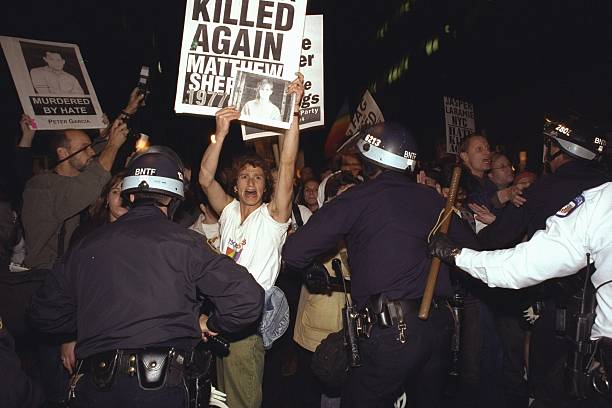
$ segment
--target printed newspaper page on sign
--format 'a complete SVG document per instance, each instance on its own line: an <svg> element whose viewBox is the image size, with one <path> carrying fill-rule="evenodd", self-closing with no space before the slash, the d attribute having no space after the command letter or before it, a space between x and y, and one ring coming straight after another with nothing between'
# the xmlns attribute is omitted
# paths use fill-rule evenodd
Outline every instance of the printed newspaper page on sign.
<svg viewBox="0 0 612 408"><path fill-rule="evenodd" d="M288 129L294 117L293 108L295 101L295 94L287 92L290 82L281 78L257 73L253 71L239 70L230 99L230 105L234 106L241 112L240 121L278 128Z"/></svg>
<svg viewBox="0 0 612 408"><path fill-rule="evenodd" d="M304 35L301 45L302 51L300 58L299 70L304 76L304 83L305 93L302 99L300 108L299 125L300 130L311 128L324 125L324 76L323 53L323 15L307 15L305 20ZM278 135L278 130L272 129L267 129L261 126L250 126L243 124L242 128L243 140L248 140L256 138Z"/></svg>

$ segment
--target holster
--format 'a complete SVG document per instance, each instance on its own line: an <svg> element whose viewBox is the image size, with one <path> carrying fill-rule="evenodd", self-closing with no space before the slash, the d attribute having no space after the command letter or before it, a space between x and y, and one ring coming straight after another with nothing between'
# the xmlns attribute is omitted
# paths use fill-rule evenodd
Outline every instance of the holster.
<svg viewBox="0 0 612 408"><path fill-rule="evenodd" d="M210 374L213 358L212 352L204 347L205 343L200 343L194 350L190 360L185 367L184 375L187 392L188 402L187 406L190 408L202 408L207 407L210 399L211 383L211 378Z"/></svg>
<svg viewBox="0 0 612 408"><path fill-rule="evenodd" d="M137 354L137 373L140 387L146 390L155 390L164 386L168 369L168 359L169 351L166 349L162 350L148 349Z"/></svg>

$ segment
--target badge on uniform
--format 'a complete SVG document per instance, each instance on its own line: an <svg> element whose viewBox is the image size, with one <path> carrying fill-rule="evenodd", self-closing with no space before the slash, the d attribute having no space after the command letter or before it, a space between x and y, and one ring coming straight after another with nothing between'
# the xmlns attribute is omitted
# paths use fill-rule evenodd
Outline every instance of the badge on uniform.
<svg viewBox="0 0 612 408"><path fill-rule="evenodd" d="M571 214L573 211L585 202L585 198L582 194L573 199L567 204L557 211L556 216L564 218Z"/></svg>

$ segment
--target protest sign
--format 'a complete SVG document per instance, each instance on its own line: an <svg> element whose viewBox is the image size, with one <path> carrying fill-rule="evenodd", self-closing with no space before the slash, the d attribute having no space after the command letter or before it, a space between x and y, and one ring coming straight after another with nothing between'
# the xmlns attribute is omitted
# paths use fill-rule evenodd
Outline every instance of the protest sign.
<svg viewBox="0 0 612 408"><path fill-rule="evenodd" d="M228 105L238 68L279 77L289 81L293 80L298 69L306 8L306 0L241 0L218 0L214 1L198 0L187 0L175 104L175 112L205 115L214 115L217 110Z"/></svg>
<svg viewBox="0 0 612 408"><path fill-rule="evenodd" d="M340 153L345 151L353 146L359 130L375 124L384 122L384 117L381 111L370 92L366 90L350 121L349 125L346 132L348 139L338 148L337 152Z"/></svg>
<svg viewBox="0 0 612 408"><path fill-rule="evenodd" d="M446 132L446 141L447 153L458 154L459 146L465 137L475 132L474 108L471 103L450 97L444 96L444 105Z"/></svg>
<svg viewBox="0 0 612 408"><path fill-rule="evenodd" d="M295 93L287 93L290 82L278 77L260 74L253 71L239 69L233 90L230 99L230 104L240 111L240 121L247 122L278 128L289 129L294 116L293 112L295 101Z"/></svg>
<svg viewBox="0 0 612 408"><path fill-rule="evenodd" d="M323 53L323 15L307 15L305 21L304 34L300 59L299 70L304 76L304 95L301 102L300 111L299 126L300 130L324 125L324 76ZM255 127L242 125L243 140L248 140L256 138L277 135L278 131L270 130L260 127Z"/></svg>
<svg viewBox="0 0 612 408"><path fill-rule="evenodd" d="M369 91L367 89L355 112L351 118L351 121L347 130L346 135L351 136L355 134L359 130L365 127L378 123L384 122L384 118L382 113Z"/></svg>
<svg viewBox="0 0 612 408"><path fill-rule="evenodd" d="M75 128L73 129L104 128L103 114L78 46L73 44L51 42L8 37L0 37L0 41L24 112L34 120L34 127L41 130Z"/></svg>

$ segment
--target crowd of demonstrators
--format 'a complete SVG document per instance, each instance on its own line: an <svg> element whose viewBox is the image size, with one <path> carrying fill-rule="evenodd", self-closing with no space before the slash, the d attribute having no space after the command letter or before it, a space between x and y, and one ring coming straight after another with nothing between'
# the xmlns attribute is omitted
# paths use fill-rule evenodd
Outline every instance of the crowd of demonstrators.
<svg viewBox="0 0 612 408"><path fill-rule="evenodd" d="M413 407L530 407L565 407L575 400L563 381L572 343L559 336L558 316L576 314L584 275L569 276L579 254L574 245L563 273L542 270L545 253L535 254L531 248L545 248L557 230L570 231L567 226L553 222L547 235L534 235L545 228L547 219L584 190L587 203L577 213L591 210L588 200L605 200L607 192L596 189L611 179L596 163L606 143L600 131L582 120L564 120L571 133L559 132L559 122L548 122L544 132L547 173L539 177L529 172L516 173L508 155L491 151L487 137L477 133L464 138L456 157L439 151L435 162L421 167L414 134L393 121L368 127L317 176L310 166L296 171L299 140L298 120L279 139L279 160L275 169L257 154L235 158L232 169L217 169L231 126L242 114L232 106L217 111L215 136L203 154L197 175L168 148L154 146L131 157L124 170L118 151L126 141L129 120L143 102L136 90L119 117L102 130L99 144L85 131L70 129L54 132L49 139L52 171L33 175L31 118L22 115L14 163L16 177L10 187L3 178L0 193L0 266L4 272L19 253L15 246L21 240L25 246L23 263L31 277L40 272L46 282L32 298L27 327L36 330L36 358L23 356L23 327L13 326L14 314L4 317L7 297L0 300L0 362L15 371L12 396L22 399L22 406L66 406L69 392L76 394L75 406L133 405L138 399L150 399L149 406L179 406L187 400L182 381L193 373L208 376L225 395L228 407L388 407L402 395ZM311 366L318 347L343 330L342 309L347 298L337 283L323 290L301 279L316 272L325 286L331 280L347 283L361 325L358 334L362 367L351 367L341 387L331 388ZM429 320L418 320L417 313L431 260L426 243L443 207L453 164L463 168L449 235L456 243L437 236L431 248L450 265L441 267ZM219 333L229 341L229 354L210 361L210 354L191 353L199 344L218 341ZM519 250L483 255L462 248L493 250L510 248L535 236L533 243ZM497 271L506 259L513 274L520 261L522 278L513 280ZM288 90L296 94L295 115L304 89L300 73ZM461 346L458 361L451 360L450 337L458 336ZM26 374L19 371L12 338L6 327L13 332ZM460 325L448 308L460 304ZM598 326L605 335L609 315ZM585 200L563 210L568 215ZM341 278L332 263L340 259ZM524 286L539 283L531 289L507 290ZM518 261L518 255L538 258ZM202 310L202 297L211 303ZM159 365L163 377L153 375ZM610 301L597 292L600 302Z"/></svg>

